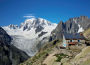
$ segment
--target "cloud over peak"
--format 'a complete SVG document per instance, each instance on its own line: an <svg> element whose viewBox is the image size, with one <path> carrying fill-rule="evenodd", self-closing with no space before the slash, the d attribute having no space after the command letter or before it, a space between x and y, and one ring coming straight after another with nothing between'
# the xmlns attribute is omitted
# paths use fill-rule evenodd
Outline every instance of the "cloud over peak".
<svg viewBox="0 0 90 65"><path fill-rule="evenodd" d="M28 14L22 17L27 18L34 18L36 17L32 15L34 14Z"/></svg>
<svg viewBox="0 0 90 65"><path fill-rule="evenodd" d="M25 18L35 18L35 16L30 16L32 15L28 16L22 16Z"/></svg>

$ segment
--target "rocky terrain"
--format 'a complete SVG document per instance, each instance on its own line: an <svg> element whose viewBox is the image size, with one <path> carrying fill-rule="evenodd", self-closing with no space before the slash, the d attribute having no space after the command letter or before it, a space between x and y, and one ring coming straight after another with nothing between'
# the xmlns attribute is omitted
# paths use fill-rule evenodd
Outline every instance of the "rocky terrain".
<svg viewBox="0 0 90 65"><path fill-rule="evenodd" d="M90 46L85 47L81 46L82 47L78 46L80 47L77 46L73 47L70 49L60 49L60 44L61 46L62 41L54 40L56 41L53 41L49 43L48 42L45 46L44 45L42 49L41 47L41 49L36 55L31 58L30 58L26 61L25 62L20 64L21 65L90 65Z"/></svg>
<svg viewBox="0 0 90 65"><path fill-rule="evenodd" d="M52 31L50 40L58 39L62 39L62 34L65 33L77 33L82 32L87 29L90 28L90 18L89 18L86 16L79 16L81 17L77 17L71 18L67 21L66 22L60 21L60 23L59 23L54 31Z"/></svg>
<svg viewBox="0 0 90 65"><path fill-rule="evenodd" d="M44 62L45 62L47 61L48 60L45 61L44 60L47 58L49 57L47 56L51 56L49 58L50 58L53 56L53 54L57 52L56 49L57 51L57 46L60 45L61 41L62 40L55 40L49 43L46 43L39 51L36 55L30 58L26 61L25 62L20 64L21 65L44 65ZM50 60L51 60L51 59L47 59L49 60L48 61L47 63L45 64L52 62L50 63L52 63L54 58L53 57L52 60L52 61L49 62L49 61Z"/></svg>
<svg viewBox="0 0 90 65"><path fill-rule="evenodd" d="M29 58L29 56L24 52L18 49L14 46L10 44L12 39L6 32L5 30L0 27L0 65L17 65L22 62L23 62Z"/></svg>
<svg viewBox="0 0 90 65"><path fill-rule="evenodd" d="M86 37L87 45L89 45L90 43L90 25L90 19L86 16L82 16L78 17L72 18L65 22L63 22L61 21L56 28L56 24L51 23L44 19L40 18L36 19L37 18L27 19L23 24L22 22L20 26L15 25L3 26L4 30L0 27L0 59L1 59L0 62L1 65L18 65L20 63L21 63L20 65L89 65L90 60L89 55L90 57L90 46L87 46L87 47L83 45L81 46L72 46L68 49L60 49L60 47L62 43L62 37L63 33L78 33L83 32L84 36ZM30 59L29 56L32 56ZM48 42L49 41L51 42ZM26 62L23 62L24 61Z"/></svg>
<svg viewBox="0 0 90 65"><path fill-rule="evenodd" d="M90 46L84 46L83 44L80 46L72 46L68 49L60 49L60 47L62 43L62 34L65 33L78 33L83 32L84 36L86 37L86 41L89 40L90 40L89 38L90 36L89 32L90 30L89 31L90 24L90 20L89 18L85 16L81 16L81 17L72 18L70 19L66 22L65 23L61 22L57 25L56 29L52 31L50 39L51 42L46 43L39 51L37 54L23 63L19 64L22 65L90 65ZM88 26L83 25L85 24Z"/></svg>
<svg viewBox="0 0 90 65"><path fill-rule="evenodd" d="M7 30L7 32L13 39L11 43L12 44L16 47L20 49L21 50L25 51L29 56L34 56L38 51L46 42L51 41L57 39L62 39L63 32L64 33L77 33L82 32L90 27L90 19L86 16L82 16L78 17L71 18L67 21L66 22L60 21L60 23L58 25L54 23L52 23L42 18L36 18L26 19L25 22L21 23L21 24L20 26L16 25L12 25L12 24L8 26L5 26L3 27L6 32Z"/></svg>
<svg viewBox="0 0 90 65"><path fill-rule="evenodd" d="M90 28L88 29L84 32L84 36L88 39L86 40L90 40Z"/></svg>

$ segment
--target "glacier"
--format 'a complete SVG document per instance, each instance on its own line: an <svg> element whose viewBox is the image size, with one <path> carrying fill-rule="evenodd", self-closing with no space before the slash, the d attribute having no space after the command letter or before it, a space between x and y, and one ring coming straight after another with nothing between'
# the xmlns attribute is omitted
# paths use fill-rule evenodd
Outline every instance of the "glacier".
<svg viewBox="0 0 90 65"><path fill-rule="evenodd" d="M57 24L56 23L52 23L42 18L29 18L31 19L26 19L25 22L21 23L21 25L20 26L11 24L12 25L7 26L3 26L3 29L6 30L6 31L12 38L13 39L11 43L12 44L18 48L26 52L29 56L33 56L37 53L39 49L38 45L40 45L40 47L46 42L48 42L48 39L52 31L56 28ZM41 34L41 32L48 32L46 33L39 37L39 34Z"/></svg>

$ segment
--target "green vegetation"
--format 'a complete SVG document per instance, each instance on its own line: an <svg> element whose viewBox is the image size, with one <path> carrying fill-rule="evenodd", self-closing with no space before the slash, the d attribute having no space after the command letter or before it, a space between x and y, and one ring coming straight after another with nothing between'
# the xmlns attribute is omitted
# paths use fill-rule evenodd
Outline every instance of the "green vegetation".
<svg viewBox="0 0 90 65"><path fill-rule="evenodd" d="M62 53L60 54L56 54L55 56L57 57L56 62L61 62L61 59L67 57L68 55Z"/></svg>

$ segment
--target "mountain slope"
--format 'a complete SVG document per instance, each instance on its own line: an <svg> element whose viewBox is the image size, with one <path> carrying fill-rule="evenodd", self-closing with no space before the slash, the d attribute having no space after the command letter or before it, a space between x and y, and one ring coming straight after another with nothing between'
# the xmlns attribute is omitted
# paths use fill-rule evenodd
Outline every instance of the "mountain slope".
<svg viewBox="0 0 90 65"><path fill-rule="evenodd" d="M82 50L83 46L78 46L80 47L76 46L72 48L74 49L60 49L60 48L62 41L60 41L54 40L56 41L52 41L41 48L39 52L34 56L23 63L19 65L89 65L90 63L90 54L89 50L90 52L90 48L89 46L85 48ZM86 18L88 17L82 16L81 17L75 18L73 18L66 22L64 22L66 23L60 22L56 28L52 33L52 35L50 39L52 40L56 39L60 39L63 37L61 37L63 33L77 33L82 32L87 29L89 28L90 21L89 21L90 19ZM87 31L85 33L89 35L89 31L88 30L88 34ZM84 24L84 23L87 25L86 27ZM51 39L52 38L54 39Z"/></svg>
<svg viewBox="0 0 90 65"><path fill-rule="evenodd" d="M82 49L83 48L78 48L68 49L70 50L66 49L61 49L59 48L62 42L62 41L55 40L51 42L46 44L47 45L44 45L36 55L31 58L30 58L26 61L25 62L20 64L21 65L89 65L90 63L90 46L88 46Z"/></svg>
<svg viewBox="0 0 90 65"><path fill-rule="evenodd" d="M14 46L10 44L12 39L0 26L0 65L17 65L22 62L28 59L29 56L25 53L22 51L18 49Z"/></svg>
<svg viewBox="0 0 90 65"><path fill-rule="evenodd" d="M54 40L54 41L45 44L43 47L39 50L39 52L34 56L30 58L26 61L24 63L21 63L20 65L45 65L43 63L46 62L44 60L49 57L48 56L51 56L52 57L52 55L54 55L54 52L58 52L55 49L57 49L57 46L61 44L61 41L60 40ZM48 61L51 60L51 58L48 59ZM52 63L53 62L53 60L49 62ZM53 58L52 58L53 59Z"/></svg>
<svg viewBox="0 0 90 65"><path fill-rule="evenodd" d="M30 56L31 56L35 55L39 48L46 42L47 42L52 30L55 29L55 28L57 24L52 23L44 19L40 18L32 18L30 19L26 19L24 23L20 23L22 24L20 26L14 25L5 26L3 27L5 31L6 30L9 35L13 38L12 43L13 45L20 49L24 51Z"/></svg>
<svg viewBox="0 0 90 65"><path fill-rule="evenodd" d="M83 49L82 52L81 52L79 54L75 56L75 58L74 59L73 62L74 62L74 64L79 64L79 65L90 65L90 46L87 47ZM75 60L75 61L74 61Z"/></svg>
<svg viewBox="0 0 90 65"><path fill-rule="evenodd" d="M86 40L90 40L90 28L88 29L85 31L84 32L84 36L88 39Z"/></svg>

